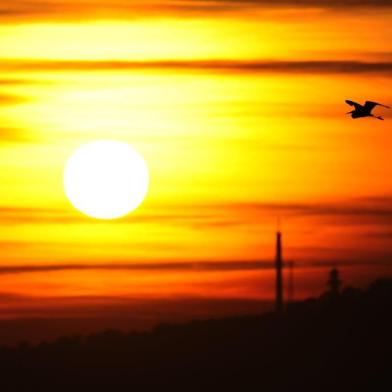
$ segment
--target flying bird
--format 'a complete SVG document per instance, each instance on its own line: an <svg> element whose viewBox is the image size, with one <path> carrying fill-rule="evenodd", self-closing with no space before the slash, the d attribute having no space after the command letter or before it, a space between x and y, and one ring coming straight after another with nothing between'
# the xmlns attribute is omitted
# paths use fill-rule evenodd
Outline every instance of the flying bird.
<svg viewBox="0 0 392 392"><path fill-rule="evenodd" d="M351 114L351 117L354 119L362 117L372 117L376 118L380 120L384 120L384 118L380 116L376 116L371 113L371 112L375 106L381 106L386 108L390 108L391 107L376 102L370 101L366 101L364 105L362 105L356 102L349 100L345 100L345 101L348 105L356 107L355 108L355 109L345 114Z"/></svg>

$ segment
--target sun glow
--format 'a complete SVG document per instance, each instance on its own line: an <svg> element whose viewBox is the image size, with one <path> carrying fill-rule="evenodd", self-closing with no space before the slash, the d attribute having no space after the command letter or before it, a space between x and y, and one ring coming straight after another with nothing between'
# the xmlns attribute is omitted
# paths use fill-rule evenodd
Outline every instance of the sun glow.
<svg viewBox="0 0 392 392"><path fill-rule="evenodd" d="M75 208L92 217L102 219L114 219L125 215L138 207L142 202L147 192L149 179L148 170L144 160L133 148L122 142L107 140L101 140L82 145L69 159L64 170L64 187L67 196Z"/></svg>

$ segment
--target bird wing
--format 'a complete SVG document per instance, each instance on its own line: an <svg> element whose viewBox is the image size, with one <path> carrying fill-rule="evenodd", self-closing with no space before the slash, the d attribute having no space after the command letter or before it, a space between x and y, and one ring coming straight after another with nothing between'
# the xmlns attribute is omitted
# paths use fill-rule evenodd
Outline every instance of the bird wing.
<svg viewBox="0 0 392 392"><path fill-rule="evenodd" d="M351 100L345 100L345 102L351 106L354 106L356 110L357 109L363 108L362 107L362 105L358 103Z"/></svg>
<svg viewBox="0 0 392 392"><path fill-rule="evenodd" d="M366 101L364 107L366 108L364 109L372 110L376 105L388 108L390 107L376 102L370 101Z"/></svg>

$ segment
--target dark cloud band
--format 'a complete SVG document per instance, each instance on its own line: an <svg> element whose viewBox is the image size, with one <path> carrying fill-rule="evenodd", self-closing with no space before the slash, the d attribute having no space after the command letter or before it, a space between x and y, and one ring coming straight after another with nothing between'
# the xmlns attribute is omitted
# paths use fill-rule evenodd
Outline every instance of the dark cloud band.
<svg viewBox="0 0 392 392"><path fill-rule="evenodd" d="M113 271L117 270L124 271L128 270L135 271L187 271L237 271L248 270L269 269L273 268L272 262L248 261L240 262L236 261L230 262L207 262L184 262L162 263L155 263L147 262L143 263L121 264L74 264L58 265L54 264L50 265L8 266L0 266L0 274L34 273L35 272L52 272L72 270L76 270L80 271L87 270L108 270Z"/></svg>
<svg viewBox="0 0 392 392"><path fill-rule="evenodd" d="M120 221L124 224L147 223L172 223L180 225L206 225L219 226L228 223L232 225L243 224L251 217L253 221L258 220L260 216L267 216L279 214L294 217L308 217L331 218L341 223L351 224L356 222L360 224L372 223L390 227L392 216L392 196L386 196L361 198L333 202L315 203L298 203L238 202L211 204L173 206L169 205L156 206L150 214L129 218L124 218ZM85 223L85 216L72 210L41 208L21 208L0 206L0 224L37 223ZM237 220L238 215L242 215L243 219ZM172 211L183 211L180 213ZM232 217L231 221L228 217Z"/></svg>
<svg viewBox="0 0 392 392"><path fill-rule="evenodd" d="M151 262L125 264L64 264L32 265L11 266L7 265L0 266L0 275L10 274L50 272L73 271L103 270L109 271L180 271L219 272L242 271L269 270L275 269L273 259L265 261L222 261L210 262L206 261L196 262L190 262L157 263ZM367 260L350 260L339 261L339 266L372 266L379 265L392 267L390 263L385 260L373 260L370 262ZM317 260L313 261L296 262L296 268L330 268L332 264L327 261L323 261Z"/></svg>
<svg viewBox="0 0 392 392"><path fill-rule="evenodd" d="M289 73L322 74L333 73L342 74L365 73L386 73L388 74L392 72L392 62L335 61L250 61L220 60L162 61L53 61L38 60L36 61L16 60L6 60L0 60L0 70L7 71L67 71L72 72L76 71L80 72L87 71L135 71L139 70L180 71L210 72L217 73Z"/></svg>
<svg viewBox="0 0 392 392"><path fill-rule="evenodd" d="M168 16L202 16L242 10L254 10L266 8L321 8L326 9L385 7L392 7L392 0L348 0L344 1L338 0L181 0L148 0L141 2L133 0L128 1L118 0L109 1L101 0L45 0L37 2L36 0L8 0L0 3L0 18L4 20L23 19L49 19L55 17L59 19L93 19L106 18L131 19Z"/></svg>

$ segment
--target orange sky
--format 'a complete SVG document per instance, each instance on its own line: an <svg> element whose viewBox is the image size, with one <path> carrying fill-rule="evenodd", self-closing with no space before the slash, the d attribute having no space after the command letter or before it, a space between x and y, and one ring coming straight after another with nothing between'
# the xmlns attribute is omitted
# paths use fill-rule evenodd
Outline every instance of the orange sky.
<svg viewBox="0 0 392 392"><path fill-rule="evenodd" d="M267 299L273 297L272 261L274 254L274 233L279 216L284 234L284 258L296 261L296 296L316 295L323 290L330 265L341 266L346 284L365 284L380 275L390 275L392 220L392 110L376 109L387 121L368 119L353 120L346 116L345 98L361 101L369 99L392 105L392 37L390 1L349 1L345 7L338 1L155 1L49 0L45 2L9 0L0 4L0 300L0 318L26 316L26 305L59 299L75 304L78 298L157 299L187 298L220 299ZM147 160L151 177L148 197L136 212L118 220L103 223L76 212L65 197L62 178L65 161L81 143L101 138L120 139L133 145Z"/></svg>

